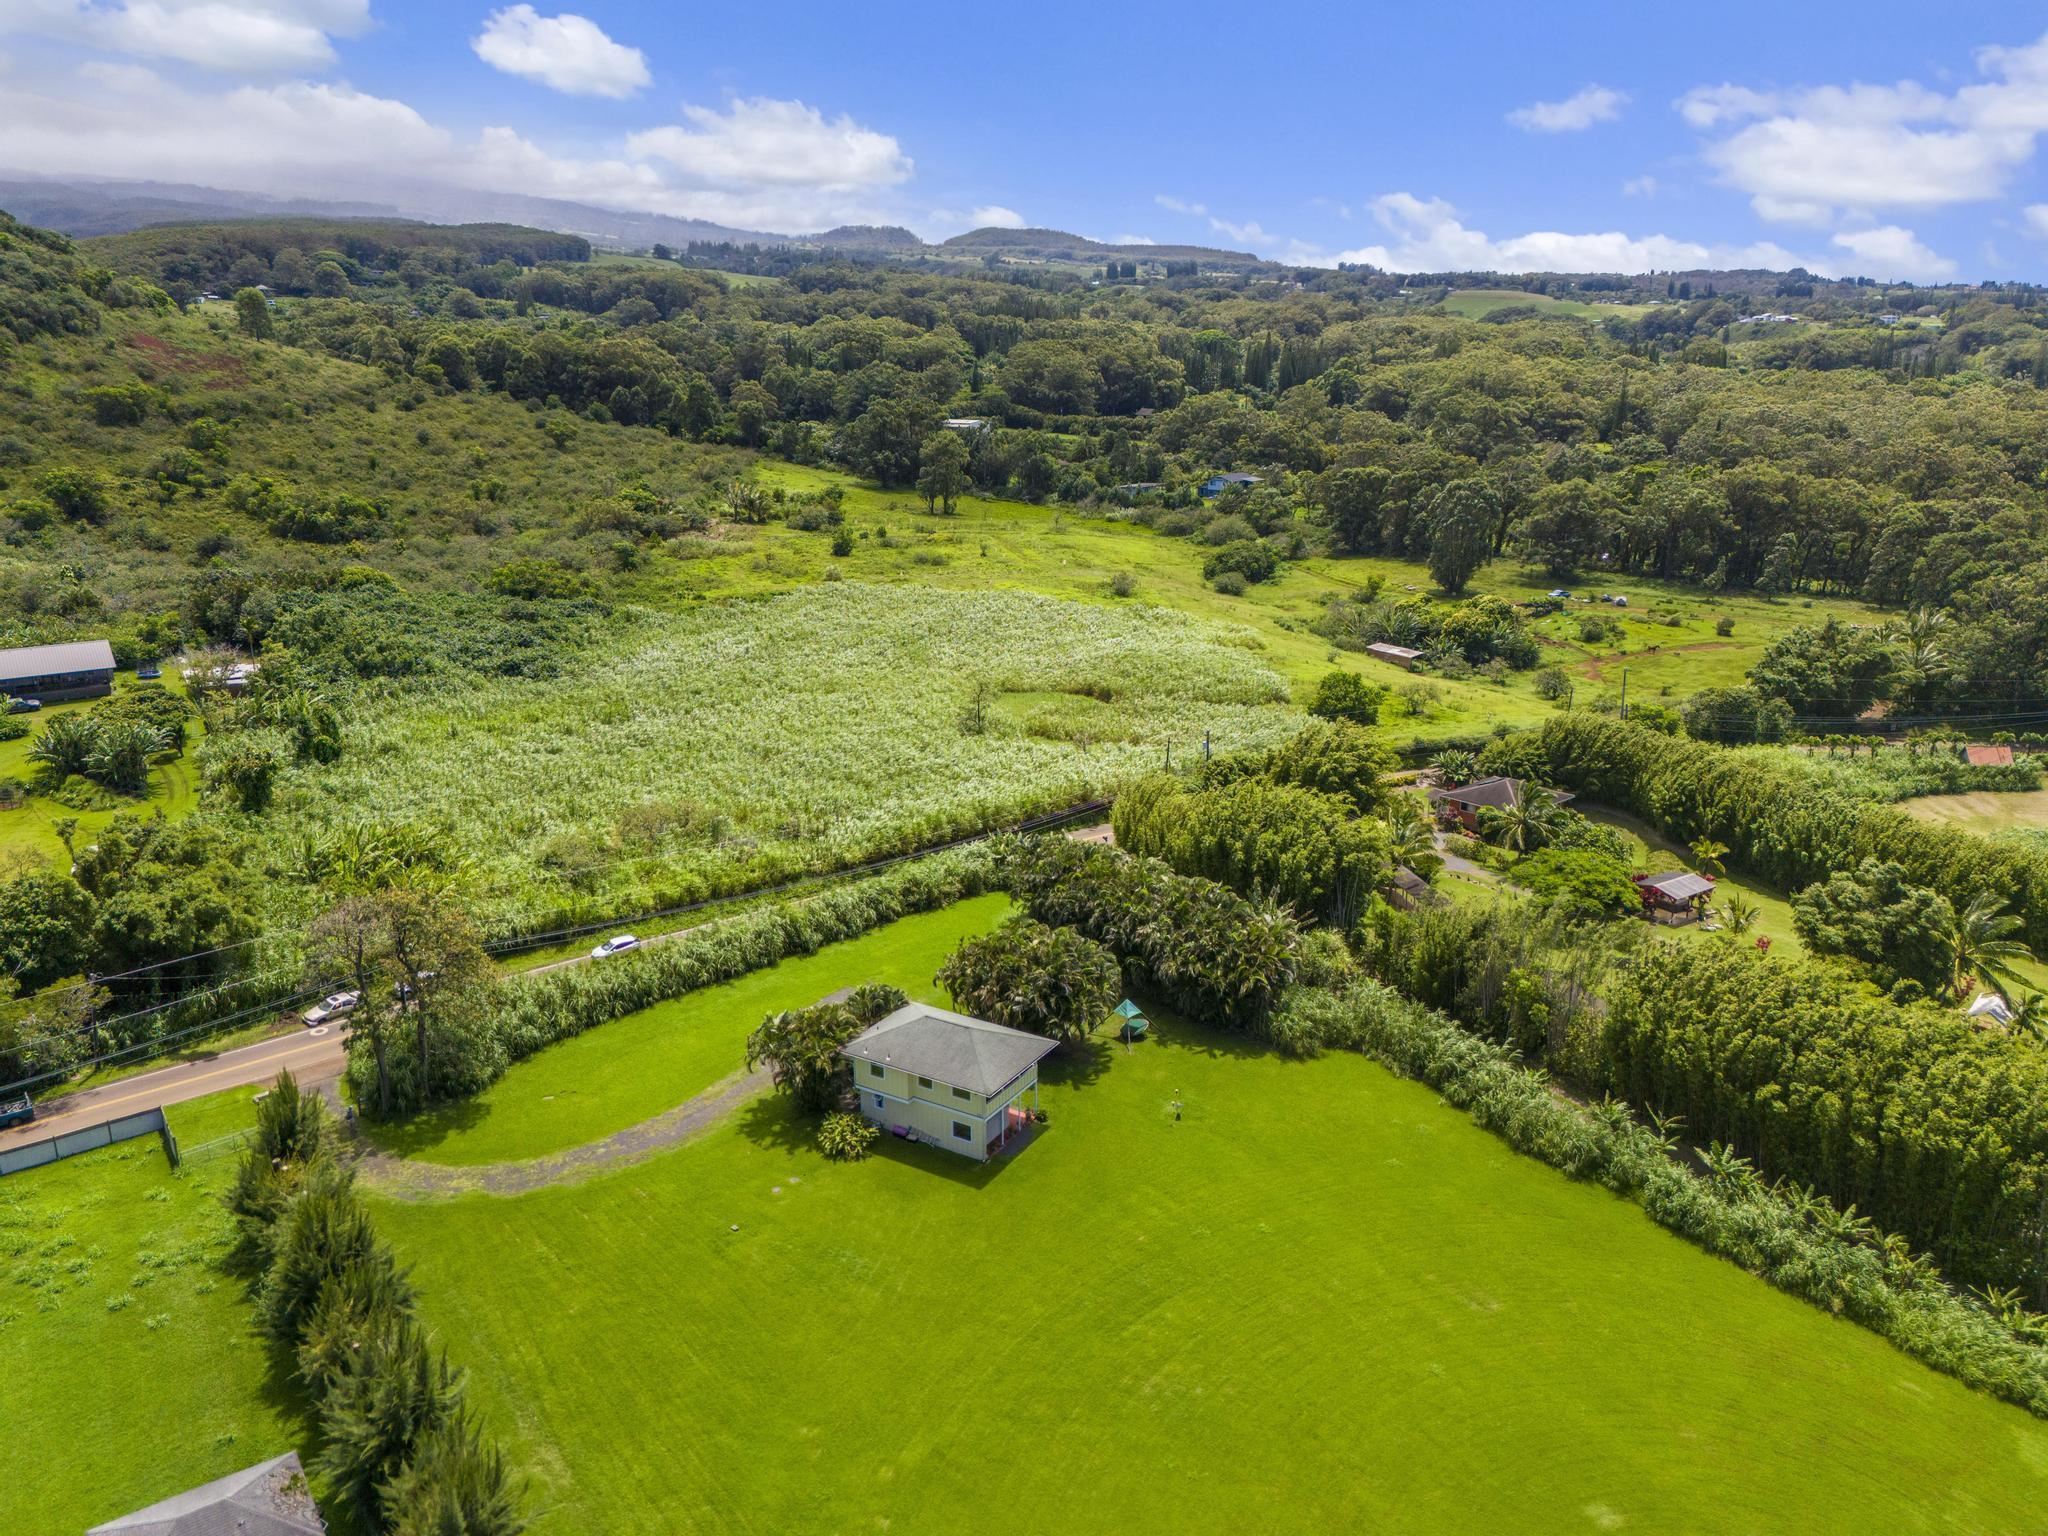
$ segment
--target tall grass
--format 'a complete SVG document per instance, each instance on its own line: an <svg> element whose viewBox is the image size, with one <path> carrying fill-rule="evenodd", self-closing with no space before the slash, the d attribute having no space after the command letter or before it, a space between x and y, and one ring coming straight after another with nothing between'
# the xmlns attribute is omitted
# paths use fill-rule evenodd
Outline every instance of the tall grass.
<svg viewBox="0 0 2048 1536"><path fill-rule="evenodd" d="M1126 774L1159 764L1169 742L1192 756L1207 733L1218 749L1272 744L1294 728L1282 680L1253 653L1250 634L1150 608L1093 606L1004 590L966 593L833 582L756 603L711 605L683 615L638 614L560 677L407 690L364 704L341 762L296 771L267 822L281 859L305 836L351 820L440 826L469 859L478 904L499 929L684 902L927 844L1086 799ZM1005 694L1068 697L1100 733L987 708L966 720L978 684Z"/></svg>

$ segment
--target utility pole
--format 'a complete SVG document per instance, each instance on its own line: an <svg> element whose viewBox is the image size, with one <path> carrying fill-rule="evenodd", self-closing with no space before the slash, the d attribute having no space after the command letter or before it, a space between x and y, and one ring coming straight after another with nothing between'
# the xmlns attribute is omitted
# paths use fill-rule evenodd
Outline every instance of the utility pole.
<svg viewBox="0 0 2048 1536"><path fill-rule="evenodd" d="M1628 717L1627 690L1628 668L1623 668L1621 672L1621 691L1620 718L1625 723Z"/></svg>
<svg viewBox="0 0 2048 1536"><path fill-rule="evenodd" d="M1211 758L1211 745L1210 732L1205 728L1203 743L1203 760L1207 763Z"/></svg>

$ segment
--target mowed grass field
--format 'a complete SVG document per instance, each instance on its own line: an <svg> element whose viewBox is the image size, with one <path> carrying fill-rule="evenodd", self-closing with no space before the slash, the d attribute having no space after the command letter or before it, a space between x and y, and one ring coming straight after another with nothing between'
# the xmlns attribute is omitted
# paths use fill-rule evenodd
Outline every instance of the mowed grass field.
<svg viewBox="0 0 2048 1536"><path fill-rule="evenodd" d="M1987 838L2008 832L2048 832L2048 789L2016 792L1977 792L1955 795L1917 797L1901 802L1902 808L1921 819L1952 826Z"/></svg>
<svg viewBox="0 0 2048 1536"><path fill-rule="evenodd" d="M218 1268L233 1232L219 1195L235 1174L234 1156L212 1157L172 1173L157 1137L151 1136L0 1180L0 1397L6 1426L0 1442L0 1526L12 1536L67 1536L286 1450L308 1451L295 1402L270 1372L267 1347L253 1335L240 1283ZM249 1089L173 1106L168 1118L187 1149L254 1123Z"/></svg>
<svg viewBox="0 0 2048 1536"><path fill-rule="evenodd" d="M810 1005L841 988L872 982L894 985L917 999L945 1005L951 1000L932 976L963 938L993 929L1011 910L1007 896L988 895L900 920L877 930L605 1024L517 1064L478 1098L395 1125L365 1127L382 1148L417 1159L466 1166L534 1158L591 1142L655 1116L743 1070L746 1037L771 1013Z"/></svg>
<svg viewBox="0 0 2048 1536"><path fill-rule="evenodd" d="M1005 1521L1060 1532L2037 1532L2048 1485L2048 1426L1928 1371L1865 1332L1805 1306L1656 1228L1636 1208L1515 1155L1434 1096L1355 1056L1289 1064L1156 1013L1157 1041L1050 1064L1047 1132L992 1169L888 1141L864 1164L827 1163L779 1098L765 1095L702 1140L592 1182L514 1197L375 1206L489 1418L533 1473L534 1533L946 1531Z"/></svg>
<svg viewBox="0 0 2048 1536"><path fill-rule="evenodd" d="M1595 320L1611 317L1632 318L1654 306L1597 304L1511 289L1462 289L1451 292L1441 303L1442 310L1463 318L1480 319L1498 311L1511 308L1533 308L1545 315L1562 315Z"/></svg>

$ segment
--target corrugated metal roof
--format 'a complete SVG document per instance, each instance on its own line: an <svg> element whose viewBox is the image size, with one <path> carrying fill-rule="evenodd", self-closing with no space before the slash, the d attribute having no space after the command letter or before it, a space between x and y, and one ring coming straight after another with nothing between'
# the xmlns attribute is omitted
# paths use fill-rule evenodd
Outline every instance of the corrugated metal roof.
<svg viewBox="0 0 2048 1536"><path fill-rule="evenodd" d="M1655 890L1672 900L1687 900L1712 891L1716 883L1708 876L1689 872L1678 872L1654 878L1644 878L1640 883L1646 888Z"/></svg>
<svg viewBox="0 0 2048 1536"><path fill-rule="evenodd" d="M1053 1040L919 1003L910 1003L879 1021L840 1049L843 1055L862 1061L873 1062L987 1097L996 1093L1057 1047Z"/></svg>
<svg viewBox="0 0 2048 1536"><path fill-rule="evenodd" d="M112 671L116 665L109 641L97 640L0 650L0 682L17 681L99 670Z"/></svg>

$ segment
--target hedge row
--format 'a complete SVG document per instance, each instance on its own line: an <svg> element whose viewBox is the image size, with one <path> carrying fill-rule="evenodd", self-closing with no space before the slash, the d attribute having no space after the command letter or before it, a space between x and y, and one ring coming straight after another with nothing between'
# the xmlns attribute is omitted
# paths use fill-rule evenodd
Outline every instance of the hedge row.
<svg viewBox="0 0 2048 1536"><path fill-rule="evenodd" d="M993 889L994 854L985 844L926 858L854 885L714 924L598 964L578 965L507 984L494 1023L507 1065L594 1027L684 994L859 935L908 915L937 909Z"/></svg>
<svg viewBox="0 0 2048 1536"><path fill-rule="evenodd" d="M1901 864L1911 882L1936 889L1961 909L1979 894L1991 893L2024 919L2029 944L2048 953L2048 850L1986 840L1969 833L1919 820L1898 808L1830 787L1798 766L1765 755L1675 738L1588 712L1572 712L1490 746L1481 756L1482 770L1559 785L1640 816L1677 841L1714 838L1731 848L1731 861L1783 890L1795 891L1873 856Z"/></svg>
<svg viewBox="0 0 2048 1536"><path fill-rule="evenodd" d="M1713 1175L1696 1174L1673 1160L1668 1145L1615 1104L1584 1111L1560 1098L1511 1051L1473 1036L1448 1019L1371 981L1360 981L1340 990L1300 987L1287 994L1274 1021L1278 1028L1365 1052L1400 1075L1424 1082L1519 1151L1637 1201L1658 1224L1808 1302L1874 1330L1915 1359L2048 1418L2048 1352L1982 1305L1949 1289L1930 1260L1804 1191L1768 1187L1744 1165L1720 1157Z"/></svg>
<svg viewBox="0 0 2048 1536"><path fill-rule="evenodd" d="M319 1418L319 1465L353 1509L354 1527L378 1536L517 1536L524 1527L517 1496L498 1448L485 1440L463 1397L463 1378L432 1345L418 1316L415 1293L393 1252L377 1235L347 1166L336 1159L322 1101L283 1072L259 1107L257 1128L226 1201L239 1228L234 1265L251 1278L258 1328L291 1361L292 1377Z"/></svg>

